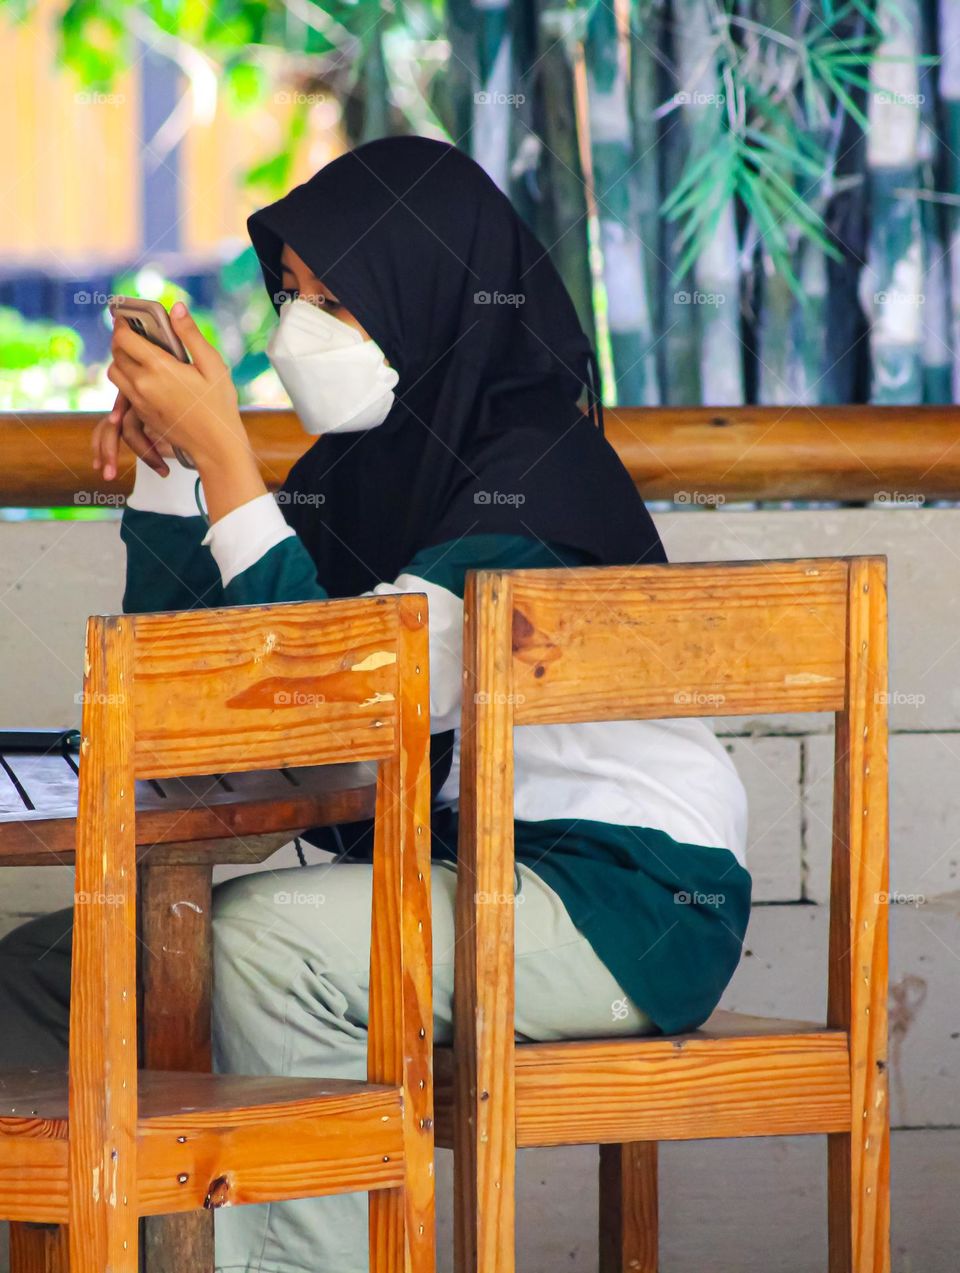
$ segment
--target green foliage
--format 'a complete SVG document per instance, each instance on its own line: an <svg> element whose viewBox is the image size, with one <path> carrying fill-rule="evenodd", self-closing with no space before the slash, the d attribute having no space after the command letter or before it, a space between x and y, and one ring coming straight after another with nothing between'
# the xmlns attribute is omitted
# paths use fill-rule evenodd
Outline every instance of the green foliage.
<svg viewBox="0 0 960 1273"><path fill-rule="evenodd" d="M52 322L27 320L13 308L0 308L0 410L35 409L53 406L78 407L83 389L90 383L90 372L83 362L83 341L72 328Z"/></svg>
<svg viewBox="0 0 960 1273"><path fill-rule="evenodd" d="M850 0L842 5L798 6L796 23L789 32L750 18L736 0L718 0L707 8L711 16L711 41L715 51L712 70L717 108L691 112L692 145L681 179L661 207L664 216L677 226L680 257L673 281L678 281L709 244L729 199L736 199L745 214L742 242L758 241L773 270L784 276L799 299L806 299L793 267L797 245L806 240L839 261L842 254L832 242L822 217L832 186L836 142L846 113L865 131L869 124L862 104L881 38L875 5L867 0ZM893 0L879 0L897 14Z"/></svg>

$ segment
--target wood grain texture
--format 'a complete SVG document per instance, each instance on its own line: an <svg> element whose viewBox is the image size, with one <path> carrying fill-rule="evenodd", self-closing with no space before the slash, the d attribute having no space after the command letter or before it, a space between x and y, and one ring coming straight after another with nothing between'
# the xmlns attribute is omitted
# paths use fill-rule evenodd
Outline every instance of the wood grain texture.
<svg viewBox="0 0 960 1273"><path fill-rule="evenodd" d="M634 1142L625 1144L601 1145L599 1157L599 1252L598 1273L657 1273L659 1265L658 1250L658 1147L656 1142Z"/></svg>
<svg viewBox="0 0 960 1273"><path fill-rule="evenodd" d="M960 498L960 419L954 406L882 406L872 405L765 406L605 407L605 432L644 498L675 500L680 492L702 491L734 499L873 499L878 491L905 490L931 498ZM18 506L73 505L77 490L128 493L132 487L132 463L117 482L105 483L91 465L90 434L99 412L4 412L0 414L0 449L10 458L3 477L7 503ZM274 490L312 442L291 410L244 408L241 412L266 484Z"/></svg>
<svg viewBox="0 0 960 1273"><path fill-rule="evenodd" d="M514 987L514 907L489 903L486 899L513 898L513 662L510 656L512 601L510 578L484 573L469 574L464 601L464 673L456 928L454 1046L457 1059L455 1110L455 1263L458 1273L513 1273L515 1262Z"/></svg>
<svg viewBox="0 0 960 1273"><path fill-rule="evenodd" d="M549 571L515 572L513 636L515 715L517 724L580 721L837 710L843 703L847 567L843 560L804 559L787 561L716 563L580 570L564 575Z"/></svg>
<svg viewBox="0 0 960 1273"><path fill-rule="evenodd" d="M140 870L142 1024L141 1029L142 1067L152 1070L207 1071L211 1064L211 992L212 988L211 867L203 866L156 867L151 865Z"/></svg>
<svg viewBox="0 0 960 1273"><path fill-rule="evenodd" d="M54 1138L53 1129L42 1119L11 1129L5 1125L0 1131L3 1141L0 1156L0 1197L3 1216L12 1221L35 1221L66 1225L68 1214L68 1147L65 1132L61 1138Z"/></svg>
<svg viewBox="0 0 960 1273"><path fill-rule="evenodd" d="M10 1231L9 1253L11 1273L66 1273L68 1266L67 1230L62 1226L43 1226L35 1224L12 1224Z"/></svg>
<svg viewBox="0 0 960 1273"><path fill-rule="evenodd" d="M172 1093L190 1091L183 1081L194 1082L195 1108L155 1110L149 1087L142 1099L137 1141L141 1160L139 1206L142 1214L149 1215L322 1195L329 1193L396 1187L403 1183L405 1169L401 1095L398 1088L354 1082L335 1085L316 1079L268 1080L261 1092L252 1080L236 1078L230 1086L221 1082L231 1076L176 1076ZM161 1090L156 1104L165 1104ZM209 1080L198 1088L197 1079Z"/></svg>
<svg viewBox="0 0 960 1273"><path fill-rule="evenodd" d="M140 924L141 1065L148 1070L209 1071L211 1064L212 925L211 921L212 865L155 866L150 856L139 872ZM178 1273L185 1268L207 1270L214 1266L214 1219L210 1210L194 1209L186 1213L148 1216L142 1226L145 1268L151 1273ZM140 1168L139 1214L144 1215L144 1166Z"/></svg>
<svg viewBox="0 0 960 1273"><path fill-rule="evenodd" d="M368 1049L368 1081L398 1084L403 1094L403 1153L405 1168L402 1188L371 1195L369 1213L371 1273L432 1273L435 1257L434 1169L432 1049L432 947L430 909L429 664L427 601L419 595L399 599L398 756L380 766L374 853Z"/></svg>
<svg viewBox="0 0 960 1273"><path fill-rule="evenodd" d="M87 624L81 754L84 773L79 798L70 1016L69 1141L69 1244L71 1273L138 1273L137 1171L136 1154L137 1081L136 884L134 852L133 721L133 622L128 618L91 618Z"/></svg>
<svg viewBox="0 0 960 1273"><path fill-rule="evenodd" d="M394 752L397 713L397 610L384 596L351 600L206 610L136 616L135 758L138 778L380 759Z"/></svg>
<svg viewBox="0 0 960 1273"><path fill-rule="evenodd" d="M885 561L867 557L851 563L849 590L849 630L846 702L836 718L834 808L831 884L828 1021L849 1031L852 1117L850 1131L830 1137L828 1144L828 1188L830 1273L888 1273L890 1265L889 1208L889 1110L887 1037L889 864L888 859L887 610Z"/></svg>
<svg viewBox="0 0 960 1273"><path fill-rule="evenodd" d="M844 1033L823 1030L819 1033L730 1039L695 1039L676 1044L673 1039L518 1045L516 1056L516 1134L519 1147L668 1139L672 1140L827 1132L850 1126L849 1051Z"/></svg>

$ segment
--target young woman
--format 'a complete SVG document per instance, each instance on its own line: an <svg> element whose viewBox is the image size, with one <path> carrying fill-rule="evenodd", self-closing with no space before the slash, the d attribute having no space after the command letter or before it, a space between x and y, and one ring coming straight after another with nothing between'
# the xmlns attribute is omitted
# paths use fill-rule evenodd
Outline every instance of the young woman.
<svg viewBox="0 0 960 1273"><path fill-rule="evenodd" d="M666 556L642 502L603 433L593 354L548 255L479 166L452 147L417 137L374 142L340 158L248 222L279 322L267 349L304 425L318 440L293 469L276 500L266 492L244 432L228 370L180 305L172 319L194 362L184 366L120 325L109 375L122 396L97 431L94 448L106 478L116 476L120 436L138 457L136 484L123 518L127 611L261 603L410 590L429 596L434 810L434 994L437 1040L451 1038L463 590L468 569L662 563ZM704 722L676 720L524 728L516 738L516 1028L521 1037L540 1040L690 1029L710 1015L738 962L749 910L750 879L743 863L746 815L743 787L727 754ZM233 879L216 890L215 1064L225 1071L362 1077L365 1071L371 883L370 827L347 826L311 837L337 860L302 868L281 893L274 871ZM357 1273L366 1268L365 1196L348 1196L218 1212L217 1269L280 1273ZM66 939L44 970L34 959L70 922L54 916L26 928L3 945L7 968L17 965L21 991L0 987L6 1001L20 994L22 1038L38 1005L46 1015L43 1036L66 1040ZM171 458L173 445L190 454L196 473Z"/></svg>

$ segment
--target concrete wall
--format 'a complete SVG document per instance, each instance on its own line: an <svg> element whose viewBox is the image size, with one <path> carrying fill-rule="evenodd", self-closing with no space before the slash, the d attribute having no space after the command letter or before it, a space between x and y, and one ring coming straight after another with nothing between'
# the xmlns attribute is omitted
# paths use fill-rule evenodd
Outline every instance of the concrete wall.
<svg viewBox="0 0 960 1273"><path fill-rule="evenodd" d="M954 1273L960 1228L954 1197L960 1157L960 836L953 820L960 811L960 602L954 582L960 553L960 510L891 508L835 511L683 511L655 516L671 560L719 560L863 553L887 553L890 569L892 890L913 899L892 908L891 1062L894 1141L894 1273ZM813 1019L824 1013L832 746L832 716L735 719L719 724L749 789L751 812L750 862L757 901L742 964L726 996L725 1007ZM663 1246L665 1273L708 1270L712 1273L808 1273L824 1266L825 1146L819 1137L788 1140L697 1143L665 1147L663 1154ZM0 524L0 724L67 725L77 721L83 623L87 613L119 609L121 556L114 523ZM592 1273L596 1266L595 1149L525 1151L521 1156L521 1266L526 1273ZM68 870L6 870L0 878L0 931L72 898ZM441 1154L442 1268L449 1268L449 1154Z"/></svg>

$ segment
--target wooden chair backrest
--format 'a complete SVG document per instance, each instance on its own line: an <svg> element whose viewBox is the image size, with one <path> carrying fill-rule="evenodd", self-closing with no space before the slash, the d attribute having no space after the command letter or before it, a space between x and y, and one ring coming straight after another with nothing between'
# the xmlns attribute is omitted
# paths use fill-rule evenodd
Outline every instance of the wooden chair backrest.
<svg viewBox="0 0 960 1273"><path fill-rule="evenodd" d="M459 1063L457 1100L469 1115L468 1138L504 1135L496 1110L512 1112L514 1075L513 738L514 726L581 721L834 711L836 724L828 1002L828 1025L860 1033L885 1014L887 987L887 649L885 557L862 557L473 573L466 588L456 978L455 1049L477 1057L473 1076ZM884 1082L871 1060L852 1069L853 1109L869 1107L883 1118L880 1102L866 1101L864 1085ZM496 1198L494 1181L480 1182L480 1197ZM869 1036L883 1051L885 1028Z"/></svg>
<svg viewBox="0 0 960 1273"><path fill-rule="evenodd" d="M385 597L89 619L86 642L77 836L75 910L70 1035L70 1173L80 1198L94 1199L105 1189L118 1205L136 1205L136 1131L137 1097L135 779L358 761L378 761L374 870L368 1078L398 1086L406 1078L415 1097L404 1118L427 1119L423 1048L410 1047L412 1037L430 1037L429 810L429 722L427 602L420 594ZM102 1210L93 1204L82 1223L101 1224Z"/></svg>

